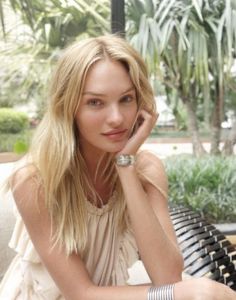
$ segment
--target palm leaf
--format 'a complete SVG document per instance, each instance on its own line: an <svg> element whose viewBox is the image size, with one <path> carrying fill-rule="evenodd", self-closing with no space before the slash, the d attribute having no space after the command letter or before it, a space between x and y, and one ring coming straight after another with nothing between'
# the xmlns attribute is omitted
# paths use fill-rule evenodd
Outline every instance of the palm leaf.
<svg viewBox="0 0 236 300"><path fill-rule="evenodd" d="M1 24L4 37L6 34L5 28L4 17L3 5L2 0L0 0L0 14Z"/></svg>
<svg viewBox="0 0 236 300"><path fill-rule="evenodd" d="M192 0L192 3L200 20L202 23L203 21L203 19L201 11L202 5L202 3L203 5L202 0Z"/></svg>
<svg viewBox="0 0 236 300"><path fill-rule="evenodd" d="M160 11L158 10L155 16L156 21L157 20L159 16L159 20L158 23L159 27L161 27L168 14L170 13L171 9L174 5L176 0L171 0L169 1L162 1L163 6L162 4L160 7L162 8ZM164 6L164 3L164 2L168 2L166 3L165 4L167 4L167 6Z"/></svg>

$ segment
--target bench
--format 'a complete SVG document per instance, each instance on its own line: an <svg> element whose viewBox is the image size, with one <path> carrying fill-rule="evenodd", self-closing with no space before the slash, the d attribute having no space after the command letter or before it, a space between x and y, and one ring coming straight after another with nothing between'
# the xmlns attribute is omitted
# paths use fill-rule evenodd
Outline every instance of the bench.
<svg viewBox="0 0 236 300"><path fill-rule="evenodd" d="M234 290L236 290L236 248L226 237L226 236L213 225L209 223L202 217L200 213L193 212L192 210L185 207L174 207L170 207L170 215L177 237L178 242L183 255L184 263L184 271L185 273L194 277L201 277L205 276L209 278L225 284L232 288Z"/></svg>

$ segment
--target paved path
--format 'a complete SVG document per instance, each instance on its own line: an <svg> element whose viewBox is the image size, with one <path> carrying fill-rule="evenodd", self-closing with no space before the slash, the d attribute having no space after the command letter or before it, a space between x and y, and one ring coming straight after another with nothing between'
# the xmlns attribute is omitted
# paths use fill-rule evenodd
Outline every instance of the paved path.
<svg viewBox="0 0 236 300"><path fill-rule="evenodd" d="M2 180L3 182L6 177L7 179L8 174L9 176L14 165L14 163L0 163L0 185L2 182Z"/></svg>

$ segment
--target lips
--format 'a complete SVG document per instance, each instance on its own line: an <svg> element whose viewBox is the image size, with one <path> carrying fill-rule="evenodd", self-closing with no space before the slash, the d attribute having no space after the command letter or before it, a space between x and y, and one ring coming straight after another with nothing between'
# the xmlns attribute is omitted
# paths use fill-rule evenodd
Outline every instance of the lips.
<svg viewBox="0 0 236 300"><path fill-rule="evenodd" d="M108 132L102 134L105 135L112 135L119 134L123 133L127 131L128 130L125 129L121 130L112 130Z"/></svg>
<svg viewBox="0 0 236 300"><path fill-rule="evenodd" d="M121 138L126 134L127 130L128 129L125 129L121 130L112 130L108 132L101 134L111 139L119 139Z"/></svg>

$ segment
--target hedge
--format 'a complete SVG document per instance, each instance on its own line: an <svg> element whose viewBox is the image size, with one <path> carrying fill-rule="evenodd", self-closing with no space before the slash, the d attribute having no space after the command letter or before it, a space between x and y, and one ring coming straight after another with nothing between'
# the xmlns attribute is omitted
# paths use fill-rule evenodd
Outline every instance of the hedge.
<svg viewBox="0 0 236 300"><path fill-rule="evenodd" d="M0 108L0 133L17 133L21 132L25 129L29 127L29 119L26 113L16 111L10 108Z"/></svg>

